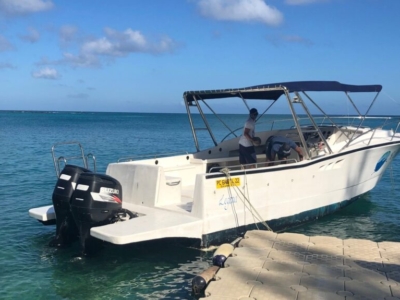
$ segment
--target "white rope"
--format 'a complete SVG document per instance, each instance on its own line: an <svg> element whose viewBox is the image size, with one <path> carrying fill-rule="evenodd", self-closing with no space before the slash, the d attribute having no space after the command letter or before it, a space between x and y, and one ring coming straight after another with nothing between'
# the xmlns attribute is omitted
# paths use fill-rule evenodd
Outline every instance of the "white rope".
<svg viewBox="0 0 400 300"><path fill-rule="evenodd" d="M400 105L400 102L397 101L389 95L387 93L383 92L388 98L392 100L395 104Z"/></svg>
<svg viewBox="0 0 400 300"><path fill-rule="evenodd" d="M257 220L258 222L262 224L270 231L272 231L272 230L251 203L250 199L237 187L235 187L236 194L240 200L244 203L245 207L250 211L253 217L253 220ZM230 194L232 194L231 190L230 189L230 185L231 177L229 171L230 171L228 168L224 168L219 171L225 174L228 180L228 189ZM245 173L245 185L247 185L247 178ZM256 221L255 223L256 227L258 228ZM248 194L248 189L247 192Z"/></svg>
<svg viewBox="0 0 400 300"><path fill-rule="evenodd" d="M233 198L232 192L231 192L229 184L230 182L230 178L228 178L228 191L229 197L231 200L231 205L233 213L235 220L236 226L238 229L239 225L239 222L238 217L234 203Z"/></svg>
<svg viewBox="0 0 400 300"><path fill-rule="evenodd" d="M252 210L252 206L247 207L246 202L238 193L238 191L235 191L239 199L243 202L244 208L244 215L246 212L246 208L249 210L253 219L253 222L258 230L260 230L257 223L261 222L263 220L256 219L256 217ZM237 188L241 193L243 195L244 199L249 199L249 194L247 180L247 175L245 171L244 180L245 193L242 193L240 189L238 188ZM224 174L228 177L226 178L230 178L229 169L226 171L229 172ZM244 217L244 224L246 224L245 214ZM230 185L229 188L230 190Z"/></svg>

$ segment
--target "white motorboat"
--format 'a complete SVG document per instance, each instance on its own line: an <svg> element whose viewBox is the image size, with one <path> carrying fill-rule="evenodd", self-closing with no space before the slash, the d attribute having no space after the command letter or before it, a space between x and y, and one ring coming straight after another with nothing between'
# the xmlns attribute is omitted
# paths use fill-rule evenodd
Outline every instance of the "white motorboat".
<svg viewBox="0 0 400 300"><path fill-rule="evenodd" d="M30 209L29 215L45 224L57 222L56 237L52 244L62 245L71 241L74 236L79 236L84 250L88 249L89 241L98 240L120 245L166 238L185 238L196 239L201 247L220 244L252 228L276 230L320 217L338 210L374 188L400 149L399 119L394 117L369 117L369 113L382 89L382 85L349 85L331 81L307 81L303 82L286 82L234 89L191 91L185 92L183 96L197 152L189 154L142 159L125 159L109 164L105 175L88 170L88 159L81 148L83 167L68 164L69 156L53 157L58 177L53 196L53 205ZM250 166L240 165L238 155L238 143L246 116L240 124L232 124L240 130L231 130L232 125L222 119L211 106L220 104L234 106L235 101L243 103L247 112L251 105L266 108L258 117L256 134L263 141L256 147L257 163ZM274 135L289 137L303 150L304 160L301 161L294 150L285 162L277 161L272 165L266 163L265 144L268 138ZM340 95L354 112L347 116L329 115L323 107L326 97L319 101L314 98L326 92ZM286 103L292 118L288 121L270 112L278 103ZM212 126L218 120L229 133L220 141L216 141L219 134L214 134ZM363 114L353 97L370 96L371 102ZM208 136L213 146L202 150L200 146Z"/></svg>

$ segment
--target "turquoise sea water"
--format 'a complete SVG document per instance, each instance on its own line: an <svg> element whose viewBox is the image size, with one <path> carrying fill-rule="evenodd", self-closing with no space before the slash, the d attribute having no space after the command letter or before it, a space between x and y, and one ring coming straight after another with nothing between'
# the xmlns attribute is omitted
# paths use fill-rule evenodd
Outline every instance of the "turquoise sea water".
<svg viewBox="0 0 400 300"><path fill-rule="evenodd" d="M65 249L50 248L48 244L55 232L55 226L44 226L27 215L30 208L51 204L51 198L56 178L50 150L54 143L64 141L80 141L86 153L92 152L96 156L97 172L104 172L108 163L129 156L138 156L151 153L174 153L191 152L195 150L187 117L183 114L88 113L34 112L0 112L0 137L2 142L0 149L0 188L2 196L2 223L0 227L0 280L1 286L0 299L191 299L191 279L211 265L212 252L205 252L182 245L161 241L123 246L108 245L94 257L79 259L74 256L80 251L77 244ZM376 188L340 212L289 230L309 235L328 235L340 238L362 238L377 241L400 241L400 212L399 195L400 157L397 157ZM233 115L227 117L228 123L242 126L245 116ZM220 140L224 135L217 130L216 135Z"/></svg>

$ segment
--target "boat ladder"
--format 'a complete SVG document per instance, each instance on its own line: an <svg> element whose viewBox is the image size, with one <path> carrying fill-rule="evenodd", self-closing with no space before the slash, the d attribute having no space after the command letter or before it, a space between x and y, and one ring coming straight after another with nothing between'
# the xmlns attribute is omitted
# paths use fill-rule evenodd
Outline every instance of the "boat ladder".
<svg viewBox="0 0 400 300"><path fill-rule="evenodd" d="M93 166L93 171L96 172L96 160L94 154L90 153L85 156L84 151L82 146L79 142L73 141L67 142L62 142L54 144L51 149L53 161L57 178L59 177L63 168L67 165L68 161L78 161L78 165L80 165L89 170L89 161L91 161ZM64 146L64 151L67 150L67 155L57 157L56 152L56 148L60 146Z"/></svg>

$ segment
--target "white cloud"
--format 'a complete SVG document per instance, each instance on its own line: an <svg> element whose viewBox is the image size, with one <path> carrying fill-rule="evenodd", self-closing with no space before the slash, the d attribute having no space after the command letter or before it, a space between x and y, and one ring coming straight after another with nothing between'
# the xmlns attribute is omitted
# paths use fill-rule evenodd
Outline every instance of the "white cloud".
<svg viewBox="0 0 400 300"><path fill-rule="evenodd" d="M13 65L9 63L0 63L0 70L3 69L15 69L17 68Z"/></svg>
<svg viewBox="0 0 400 300"><path fill-rule="evenodd" d="M56 60L51 60L46 57L42 57L36 64L38 66L46 66L65 65L69 65L73 67L100 67L101 65L100 61L97 56L93 55L88 55L80 54L76 55L66 52L64 53L63 54L63 58Z"/></svg>
<svg viewBox="0 0 400 300"><path fill-rule="evenodd" d="M134 53L144 53L153 54L172 53L178 47L176 42L167 36L161 37L154 42L145 37L141 32L130 28L123 31L119 31L109 28L105 28L103 37L87 39L81 44L79 52L75 54L69 51L63 53L63 58L51 61L45 57L35 64L40 66L51 65L69 65L73 67L100 67L105 63L112 63L114 59L127 56ZM60 31L60 42L66 42L79 41L75 36L77 32L77 28L70 26L63 26Z"/></svg>
<svg viewBox="0 0 400 300"><path fill-rule="evenodd" d="M78 31L78 28L74 26L69 25L65 25L61 27L59 32L59 36L61 43L66 44L71 42L74 41L75 38Z"/></svg>
<svg viewBox="0 0 400 300"><path fill-rule="evenodd" d="M12 16L21 15L40 12L52 9L55 6L51 0L0 0L0 13L1 13L7 16Z"/></svg>
<svg viewBox="0 0 400 300"><path fill-rule="evenodd" d="M83 54L92 55L109 55L116 56L121 55L120 51L118 51L118 45L114 45L106 38L104 37L102 38L84 43L81 48Z"/></svg>
<svg viewBox="0 0 400 300"><path fill-rule="evenodd" d="M202 15L218 20L239 21L248 21L261 22L270 25L280 25L283 21L283 15L279 10L266 4L264 0L198 0L198 6Z"/></svg>
<svg viewBox="0 0 400 300"><path fill-rule="evenodd" d="M289 5L302 5L316 3L329 2L329 0L285 0L285 3Z"/></svg>
<svg viewBox="0 0 400 300"><path fill-rule="evenodd" d="M105 33L107 37L112 43L112 48L117 52L123 53L126 52L137 52L146 51L149 47L149 43L140 31L130 29L130 28L122 32L119 32L110 28L106 28Z"/></svg>
<svg viewBox="0 0 400 300"><path fill-rule="evenodd" d="M116 58L128 56L133 53L141 53L158 54L172 52L176 49L177 45L172 39L166 36L159 38L159 40L155 42L149 40L139 31L129 28L124 31L119 31L109 28L104 29L105 36L95 39L85 41L81 46L78 54L66 53L63 54L63 59L51 62L47 60L42 60L39 64L41 65L68 64L74 67L99 67L106 61L111 61Z"/></svg>
<svg viewBox="0 0 400 300"><path fill-rule="evenodd" d="M120 32L107 27L105 30L105 37L85 42L81 48L81 53L85 55L100 55L117 57L120 56L126 56L132 53L136 53L140 52L145 53L159 53L170 52L175 49L175 43L171 38L167 37L160 38L160 41L154 43L147 40L145 36L139 31L128 28L124 31Z"/></svg>
<svg viewBox="0 0 400 300"><path fill-rule="evenodd" d="M96 55L88 54L80 54L76 55L69 53L65 53L63 54L64 58L56 63L56 64L65 63L63 64L68 64L74 67L97 67L101 66L101 65L100 61Z"/></svg>
<svg viewBox="0 0 400 300"><path fill-rule="evenodd" d="M7 40L4 36L0 35L0 52L2 52L9 51L14 49L13 45Z"/></svg>
<svg viewBox="0 0 400 300"><path fill-rule="evenodd" d="M175 50L176 46L175 42L170 38L167 36L165 36L161 38L159 44L155 45L155 47L153 47L153 51L156 53L160 53L173 52L171 51Z"/></svg>
<svg viewBox="0 0 400 300"><path fill-rule="evenodd" d="M50 68L46 67L36 72L33 72L32 75L34 78L51 79L58 79L59 77L57 70Z"/></svg>
<svg viewBox="0 0 400 300"><path fill-rule="evenodd" d="M40 38L40 33L35 29L31 27L29 28L28 29L28 33L25 35L21 35L20 38L25 41L28 42L33 43L37 42Z"/></svg>

